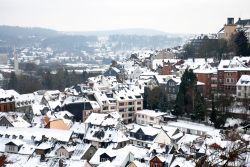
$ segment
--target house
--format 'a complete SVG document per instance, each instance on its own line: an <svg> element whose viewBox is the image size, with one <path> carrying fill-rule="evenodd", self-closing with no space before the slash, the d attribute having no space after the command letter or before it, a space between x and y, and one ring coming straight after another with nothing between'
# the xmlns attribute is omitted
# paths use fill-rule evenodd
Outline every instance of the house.
<svg viewBox="0 0 250 167"><path fill-rule="evenodd" d="M114 97L114 95L112 91L103 92L97 91L93 91L93 95L95 99L100 106L101 110L100 112L112 112L117 111L117 101Z"/></svg>
<svg viewBox="0 0 250 167"><path fill-rule="evenodd" d="M101 148L99 147L105 148L109 146L113 147L114 148L121 148L125 146L129 141L129 140L125 134L125 130L126 128L121 121L121 120L120 116L118 112L112 112L114 113L104 114L92 113L85 122L86 134L84 139L85 143L90 143L97 148Z"/></svg>
<svg viewBox="0 0 250 167"><path fill-rule="evenodd" d="M114 97L117 101L117 110L121 116L122 118L124 123L129 124L127 123L132 123L135 119L135 113L138 111L142 110L143 106L143 98L139 91L136 90L138 89L135 89L127 87L118 87L118 89L114 90Z"/></svg>
<svg viewBox="0 0 250 167"><path fill-rule="evenodd" d="M1 89L0 90L0 112L4 112L15 111L15 99L13 94L9 92L13 90L6 90L8 91Z"/></svg>
<svg viewBox="0 0 250 167"><path fill-rule="evenodd" d="M148 167L148 164L140 162L141 161L134 160L136 161L132 161L127 167Z"/></svg>
<svg viewBox="0 0 250 167"><path fill-rule="evenodd" d="M242 75L236 84L236 97L241 100L245 99L249 99L250 97L250 75Z"/></svg>
<svg viewBox="0 0 250 167"><path fill-rule="evenodd" d="M71 157L72 160L79 160L83 159L89 161L95 153L97 151L96 147L92 146L94 145L83 143L85 144L77 144L75 148L75 150L72 156Z"/></svg>
<svg viewBox="0 0 250 167"><path fill-rule="evenodd" d="M69 130L72 124L72 122L68 123L66 122L62 119L50 119L46 125L45 124L45 128L55 129L68 130Z"/></svg>
<svg viewBox="0 0 250 167"><path fill-rule="evenodd" d="M249 61L250 63L250 58L248 57L239 57L235 56L230 60L221 60L218 66L218 88L219 92L222 92L228 95L235 95L236 93L236 84L242 75L250 75L250 66Z"/></svg>
<svg viewBox="0 0 250 167"><path fill-rule="evenodd" d="M193 153L197 152L201 146L201 143L202 145L204 140L199 140L203 138L200 138L200 136L191 134L190 134L186 134L177 142L178 146L178 150L181 150L182 153L188 155L192 154ZM202 141L201 142L199 145L198 141Z"/></svg>
<svg viewBox="0 0 250 167"><path fill-rule="evenodd" d="M168 101L172 101L176 99L179 89L179 85L181 81L180 78L174 77L170 79L166 82L166 88L165 88L167 92L167 95Z"/></svg>
<svg viewBox="0 0 250 167"><path fill-rule="evenodd" d="M90 160L89 163L94 167L96 167L100 165L105 163L107 167L108 166L121 167L126 167L128 163L129 163L134 160L134 155L130 152L127 151L123 149L115 149L117 150L109 149L99 148L94 155ZM106 164L107 162L108 164L108 165Z"/></svg>
<svg viewBox="0 0 250 167"><path fill-rule="evenodd" d="M0 115L0 126L15 127L25 127L27 128L31 126L32 125L23 119L24 115L19 113L7 113L9 114L4 114Z"/></svg>
<svg viewBox="0 0 250 167"><path fill-rule="evenodd" d="M100 108L99 104L95 101L93 101L89 100L84 97L70 96L68 96L64 101L62 105L62 109L65 110L69 111L73 116L74 114L75 121L81 121L81 122L85 121L89 114L89 113L96 112L100 112Z"/></svg>
<svg viewBox="0 0 250 167"><path fill-rule="evenodd" d="M161 111L147 110L143 110L141 111L137 111L136 114L136 123L139 124L157 124L159 125L162 120L163 122L163 116L166 115L167 115L167 113L159 112Z"/></svg>
<svg viewBox="0 0 250 167"><path fill-rule="evenodd" d="M172 143L172 141L168 134L162 129L161 129L159 133L157 135L154 140L154 143L162 144L167 145L171 145Z"/></svg>
<svg viewBox="0 0 250 167"><path fill-rule="evenodd" d="M127 145L122 149L128 152L131 152L133 154L134 158L134 160L144 163L148 163L149 158L150 160L149 154L149 150L146 148L133 145L129 144L130 145Z"/></svg>
<svg viewBox="0 0 250 167"><path fill-rule="evenodd" d="M165 89L167 93L168 102L169 101L174 101L176 98L179 91L179 89L181 82L181 78L179 77L172 76L174 77L171 78L166 82ZM198 91L202 93L200 94L204 94L205 84L202 82L197 81L196 86Z"/></svg>
<svg viewBox="0 0 250 167"><path fill-rule="evenodd" d="M129 132L129 136L130 142L131 144L147 148L150 148L151 144L152 145L155 138L158 134L160 131L160 130L151 126L147 126L133 125L132 129Z"/></svg>
<svg viewBox="0 0 250 167"><path fill-rule="evenodd" d="M119 75L121 71L117 68L115 67L110 67L106 72L105 71L103 75L106 76L114 76L115 77Z"/></svg>
<svg viewBox="0 0 250 167"><path fill-rule="evenodd" d="M188 134L199 135L199 136L203 136L207 134L207 132L212 131L214 128L210 126L207 126L203 124L201 124L185 121L177 120L179 121L175 122L170 121L168 122L168 126L175 127Z"/></svg>
<svg viewBox="0 0 250 167"><path fill-rule="evenodd" d="M200 54L200 47L206 43L210 42L211 40L212 42L218 40L217 35L215 34L211 34L205 35L207 34L202 34L198 36L190 40L192 41L190 43L191 45L194 49L194 56L196 57L200 57L202 56L198 54Z"/></svg>
<svg viewBox="0 0 250 167"><path fill-rule="evenodd" d="M42 98L41 103L49 107L51 109L49 110L56 111L60 111L62 106L62 102L63 102L65 97L64 96L59 90L49 90L44 93Z"/></svg>
<svg viewBox="0 0 250 167"><path fill-rule="evenodd" d="M234 18L227 18L227 24L225 24L223 28L218 32L218 38L220 39L224 39L229 40L233 34L235 34L239 29L243 29L246 33L248 39L250 42L250 35L249 31L250 27L250 19L244 19L244 20L240 18L239 18L237 22L234 22Z"/></svg>
<svg viewBox="0 0 250 167"><path fill-rule="evenodd" d="M166 156L158 155L154 156L150 161L150 167L170 167L171 164L174 158L175 157L171 154L168 154L167 158Z"/></svg>
<svg viewBox="0 0 250 167"><path fill-rule="evenodd" d="M12 153L18 153L18 152L23 144L23 142L19 140L11 140L11 141L5 144L5 152Z"/></svg>
<svg viewBox="0 0 250 167"><path fill-rule="evenodd" d="M217 76L217 69L213 67L208 63L206 61L206 64L202 66L200 66L193 71L196 75L197 79L197 81L204 83L204 90L203 88L204 92L203 95L206 97L210 97L212 92L215 92L217 87L212 84L215 84L216 86L216 83L212 83L213 79L213 77ZM214 82L216 79L218 78L214 79Z"/></svg>
<svg viewBox="0 0 250 167"><path fill-rule="evenodd" d="M29 118L32 118L33 114L33 110L32 105L35 104L35 97L33 93L29 93L31 94L22 94L18 96L15 97L15 101L16 111L18 112L22 112L29 116Z"/></svg>
<svg viewBox="0 0 250 167"><path fill-rule="evenodd" d="M51 142L43 142L39 144L35 149L35 153L39 155L44 155L50 152L54 146L53 146Z"/></svg>
<svg viewBox="0 0 250 167"><path fill-rule="evenodd" d="M58 157L62 158L66 158L66 159L70 158L73 153L75 149L75 147L71 146L62 145L57 149L56 149L55 153Z"/></svg>

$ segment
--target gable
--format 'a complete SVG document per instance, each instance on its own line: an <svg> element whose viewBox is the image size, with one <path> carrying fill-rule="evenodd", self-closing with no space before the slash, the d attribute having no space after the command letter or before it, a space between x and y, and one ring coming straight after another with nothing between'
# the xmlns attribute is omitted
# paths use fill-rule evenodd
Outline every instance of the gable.
<svg viewBox="0 0 250 167"><path fill-rule="evenodd" d="M171 143L171 139L170 138L165 131L161 130L159 134L155 137L154 142L159 144L163 144L170 145Z"/></svg>
<svg viewBox="0 0 250 167"><path fill-rule="evenodd" d="M4 145L14 146L18 146L16 144L12 142L9 142Z"/></svg>
<svg viewBox="0 0 250 167"><path fill-rule="evenodd" d="M64 151L68 152L66 148L63 146L62 146L56 150L58 151L56 152L60 151Z"/></svg>
<svg viewBox="0 0 250 167"><path fill-rule="evenodd" d="M5 116L3 116L0 120L0 126L7 126L5 125L12 127L13 127L13 126Z"/></svg>
<svg viewBox="0 0 250 167"><path fill-rule="evenodd" d="M111 158L108 154L104 153L100 155L100 158L106 158L110 159Z"/></svg>
<svg viewBox="0 0 250 167"><path fill-rule="evenodd" d="M151 164L153 162L157 162L157 163L161 162L162 164L162 162L156 155L154 158L150 160Z"/></svg>
<svg viewBox="0 0 250 167"><path fill-rule="evenodd" d="M139 134L145 135L145 134L141 128L139 128L136 133Z"/></svg>

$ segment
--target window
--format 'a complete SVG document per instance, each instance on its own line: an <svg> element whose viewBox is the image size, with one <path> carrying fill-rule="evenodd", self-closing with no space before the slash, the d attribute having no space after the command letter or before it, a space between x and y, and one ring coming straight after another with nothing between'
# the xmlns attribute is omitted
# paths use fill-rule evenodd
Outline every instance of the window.
<svg viewBox="0 0 250 167"><path fill-rule="evenodd" d="M139 113L138 115L139 119L141 115Z"/></svg>
<svg viewBox="0 0 250 167"><path fill-rule="evenodd" d="M130 107L129 109L128 107L128 111L134 111L134 107Z"/></svg>
<svg viewBox="0 0 250 167"><path fill-rule="evenodd" d="M152 117L149 118L151 119L149 120L154 121L154 118Z"/></svg>
<svg viewBox="0 0 250 167"><path fill-rule="evenodd" d="M139 139L142 139L142 135L139 135Z"/></svg>
<svg viewBox="0 0 250 167"><path fill-rule="evenodd" d="M108 159L105 158L101 158L100 162L104 162Z"/></svg>
<svg viewBox="0 0 250 167"><path fill-rule="evenodd" d="M15 147L13 146L9 146L9 151L14 151L15 149Z"/></svg>
<svg viewBox="0 0 250 167"><path fill-rule="evenodd" d="M64 152L60 151L62 152L59 152L59 156L62 157L64 156Z"/></svg>
<svg viewBox="0 0 250 167"><path fill-rule="evenodd" d="M241 86L238 86L238 90L241 90Z"/></svg>
<svg viewBox="0 0 250 167"><path fill-rule="evenodd" d="M119 106L124 106L124 103L119 103Z"/></svg>
<svg viewBox="0 0 250 167"><path fill-rule="evenodd" d="M7 104L2 105L4 106L4 112L7 112Z"/></svg>
<svg viewBox="0 0 250 167"><path fill-rule="evenodd" d="M226 83L233 83L234 81L234 79L232 78L226 78Z"/></svg>

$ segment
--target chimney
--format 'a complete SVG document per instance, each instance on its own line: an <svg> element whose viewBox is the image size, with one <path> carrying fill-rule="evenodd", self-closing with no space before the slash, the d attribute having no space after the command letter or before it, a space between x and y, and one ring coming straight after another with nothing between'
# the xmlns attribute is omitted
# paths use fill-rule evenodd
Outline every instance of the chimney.
<svg viewBox="0 0 250 167"><path fill-rule="evenodd" d="M233 25L234 23L234 18L227 18L227 25Z"/></svg>

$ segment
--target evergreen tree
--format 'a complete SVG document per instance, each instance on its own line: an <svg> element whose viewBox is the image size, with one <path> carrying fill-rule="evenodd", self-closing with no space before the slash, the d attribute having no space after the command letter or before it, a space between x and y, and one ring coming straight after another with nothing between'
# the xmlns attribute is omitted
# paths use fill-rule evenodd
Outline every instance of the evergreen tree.
<svg viewBox="0 0 250 167"><path fill-rule="evenodd" d="M12 89L17 90L18 82L15 72L11 72L10 77L8 84L8 89Z"/></svg>
<svg viewBox="0 0 250 167"><path fill-rule="evenodd" d="M212 100L212 110L210 114L210 121L213 123L215 123L217 119L217 113L216 115L217 111L215 108L215 103L213 98Z"/></svg>
<svg viewBox="0 0 250 167"><path fill-rule="evenodd" d="M149 108L153 110L156 109L158 109L159 105L159 101L161 92L162 91L160 87L156 87L151 90L149 90L148 101Z"/></svg>
<svg viewBox="0 0 250 167"><path fill-rule="evenodd" d="M194 119L199 121L203 121L205 118L205 112L206 108L205 105L205 101L203 97L201 96L200 92L197 91L196 94L195 99L194 114Z"/></svg>
<svg viewBox="0 0 250 167"><path fill-rule="evenodd" d="M161 111L162 112L167 112L168 104L166 93L166 91L161 91L160 95L159 108Z"/></svg>
<svg viewBox="0 0 250 167"><path fill-rule="evenodd" d="M181 115L185 114L189 115L193 112L194 108L194 97L196 93L197 89L196 91L197 80L196 76L191 69L186 69L183 75L182 74L181 82L177 96L175 103L174 111L173 114L177 116L180 116L177 114L181 114Z"/></svg>
<svg viewBox="0 0 250 167"><path fill-rule="evenodd" d="M45 72L45 74L43 76L42 84L45 89L52 89L53 87L53 79L51 74L50 71L49 71Z"/></svg>
<svg viewBox="0 0 250 167"><path fill-rule="evenodd" d="M172 113L172 114L178 117L178 116L182 116L184 113L184 95L183 93L179 91L177 95L176 101L175 102L174 109Z"/></svg>
<svg viewBox="0 0 250 167"><path fill-rule="evenodd" d="M87 72L85 71L83 71L81 79L81 82L86 82L89 76Z"/></svg>
<svg viewBox="0 0 250 167"><path fill-rule="evenodd" d="M238 32L237 33L234 40L236 48L235 49L236 55L241 56L239 55L246 56L249 54L248 51L248 40L246 34L246 32L242 30L241 30Z"/></svg>
<svg viewBox="0 0 250 167"><path fill-rule="evenodd" d="M143 99L143 108L145 109L149 109L148 106L149 106L148 103L149 89L148 87L144 87L144 92L143 96L144 94Z"/></svg>
<svg viewBox="0 0 250 167"><path fill-rule="evenodd" d="M67 87L71 86L71 82L68 71L66 68L64 71L64 81L65 87Z"/></svg>

